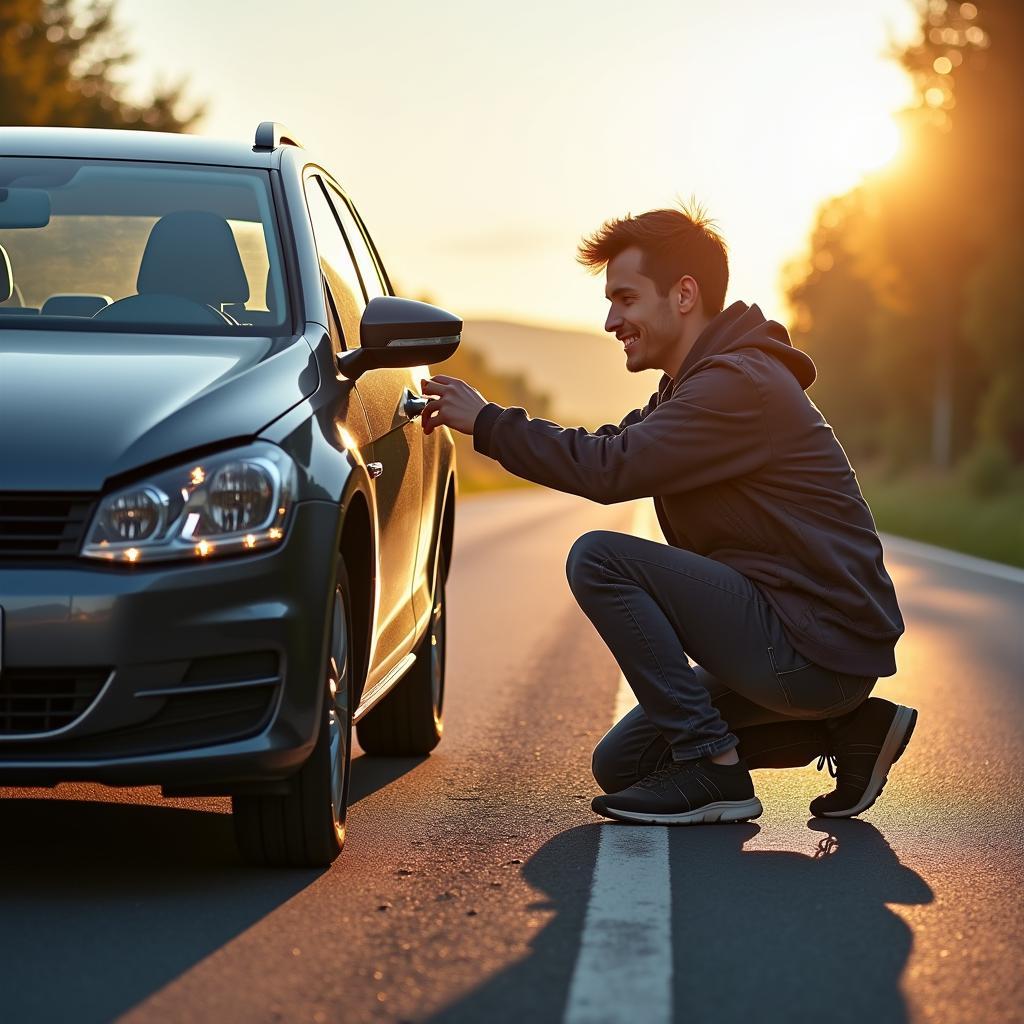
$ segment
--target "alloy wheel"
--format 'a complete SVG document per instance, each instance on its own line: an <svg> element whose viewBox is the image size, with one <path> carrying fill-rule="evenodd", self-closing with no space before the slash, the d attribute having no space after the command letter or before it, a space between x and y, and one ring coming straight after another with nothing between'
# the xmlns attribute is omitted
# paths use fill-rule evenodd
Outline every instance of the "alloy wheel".
<svg viewBox="0 0 1024 1024"><path fill-rule="evenodd" d="M332 620L331 644L328 665L327 682L329 691L328 716L331 810L333 824L340 844L344 841L351 730L349 638L347 632L347 620L342 589L338 587L335 592Z"/></svg>

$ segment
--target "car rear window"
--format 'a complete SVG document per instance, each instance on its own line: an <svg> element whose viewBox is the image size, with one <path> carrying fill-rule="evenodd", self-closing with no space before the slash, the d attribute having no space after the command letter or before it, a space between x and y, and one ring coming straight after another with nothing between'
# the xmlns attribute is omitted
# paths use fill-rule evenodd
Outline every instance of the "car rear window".
<svg viewBox="0 0 1024 1024"><path fill-rule="evenodd" d="M0 157L0 327L64 329L264 335L284 332L290 322L281 249L276 229L269 172L263 170L125 161Z"/></svg>

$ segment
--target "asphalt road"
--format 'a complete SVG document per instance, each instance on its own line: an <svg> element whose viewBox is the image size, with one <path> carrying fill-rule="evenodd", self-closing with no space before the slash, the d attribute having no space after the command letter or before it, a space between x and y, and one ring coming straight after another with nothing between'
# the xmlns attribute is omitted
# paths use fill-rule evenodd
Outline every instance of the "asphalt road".
<svg viewBox="0 0 1024 1024"><path fill-rule="evenodd" d="M0 791L0 1022L63 1021L427 1021L431 1022L578 1021L580 988L589 982L580 962L609 886L630 884L649 898L628 901L653 920L635 920L607 969L631 977L634 955L651 971L652 1008L635 1004L630 1020L692 1022L1006 1022L1022 1020L1022 718L1024 671L1024 582L941 562L894 542L886 550L909 629L898 649L900 672L874 692L920 708L919 728L878 804L861 820L822 823L808 816L808 800L831 786L812 768L754 774L765 813L756 823L653 831L603 823L590 812L589 751L612 722L620 681L618 669L567 589L563 561L574 537L591 528L630 529L646 521L633 506L599 507L562 495L531 490L462 501L449 597L450 647L445 739L429 759L356 760L347 848L330 871L269 872L240 865L224 800L161 801L155 790L116 791L92 786ZM628 861L638 830L650 856ZM614 843L627 859L604 862Z"/></svg>

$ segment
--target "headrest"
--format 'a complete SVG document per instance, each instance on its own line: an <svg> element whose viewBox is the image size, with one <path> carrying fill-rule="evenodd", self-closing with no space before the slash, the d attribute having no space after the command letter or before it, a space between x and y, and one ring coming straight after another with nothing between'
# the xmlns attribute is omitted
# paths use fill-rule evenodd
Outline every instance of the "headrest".
<svg viewBox="0 0 1024 1024"><path fill-rule="evenodd" d="M5 302L12 297L14 284L13 273L8 255L5 249L0 244L0 302Z"/></svg>
<svg viewBox="0 0 1024 1024"><path fill-rule="evenodd" d="M140 294L151 293L179 295L218 308L222 303L245 302L250 298L248 284L234 237L228 224L221 216L205 211L179 211L164 216L152 228L141 263L137 281L137 290Z"/></svg>
<svg viewBox="0 0 1024 1024"><path fill-rule="evenodd" d="M74 294L68 293L51 295L44 303L41 310L41 315L91 317L99 310L110 304L112 300L109 296L86 294Z"/></svg>

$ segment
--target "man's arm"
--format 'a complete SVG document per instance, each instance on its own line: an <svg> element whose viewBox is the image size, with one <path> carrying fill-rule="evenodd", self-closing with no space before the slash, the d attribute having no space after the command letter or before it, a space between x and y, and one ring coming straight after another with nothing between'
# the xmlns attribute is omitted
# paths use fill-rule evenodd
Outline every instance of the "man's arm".
<svg viewBox="0 0 1024 1024"><path fill-rule="evenodd" d="M474 447L524 479L604 503L690 490L757 470L771 457L770 443L757 390L742 368L732 360L715 363L689 379L645 416L630 421L618 432L602 434L564 428L550 421L529 418L525 410L487 403L453 410L453 420L441 419L474 436ZM460 388L446 386L438 405L451 401L458 407Z"/></svg>
<svg viewBox="0 0 1024 1024"><path fill-rule="evenodd" d="M628 427L642 420L654 407L657 403L659 392L655 392L643 407L632 410L617 424L606 424L590 432L593 436L607 437L616 436ZM478 417L473 426L474 447L485 454L490 454L478 444L477 438L486 438L489 443L490 432L494 421L506 408L494 403L489 403L480 410Z"/></svg>

